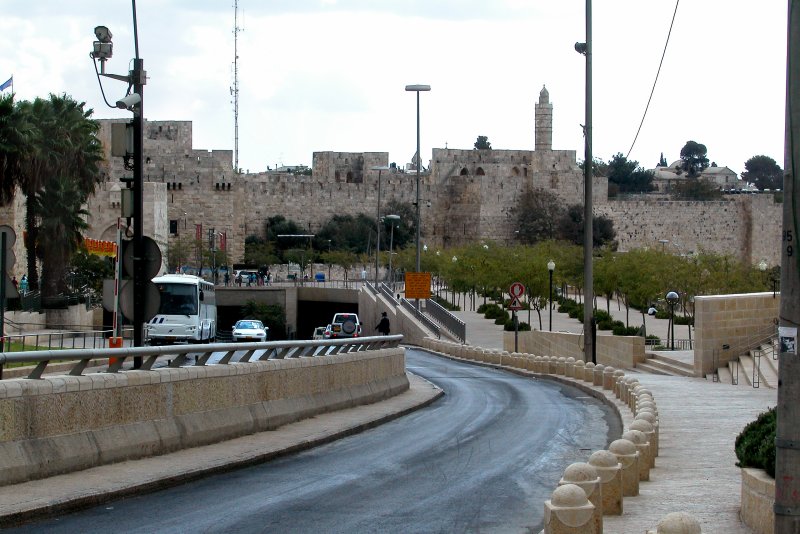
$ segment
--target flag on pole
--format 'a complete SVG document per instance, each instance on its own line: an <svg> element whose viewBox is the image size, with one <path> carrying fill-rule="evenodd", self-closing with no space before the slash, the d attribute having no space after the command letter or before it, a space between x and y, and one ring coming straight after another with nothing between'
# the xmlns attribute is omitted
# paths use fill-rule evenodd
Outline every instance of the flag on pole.
<svg viewBox="0 0 800 534"><path fill-rule="evenodd" d="M11 78L10 78L0 86L0 91L1 91L5 90L8 86L12 87L12 92L13 90L13 74Z"/></svg>

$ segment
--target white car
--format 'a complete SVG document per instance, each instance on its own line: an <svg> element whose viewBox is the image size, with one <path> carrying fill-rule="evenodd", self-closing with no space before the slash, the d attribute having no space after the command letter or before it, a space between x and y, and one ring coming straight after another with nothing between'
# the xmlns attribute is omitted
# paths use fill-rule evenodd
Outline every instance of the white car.
<svg viewBox="0 0 800 534"><path fill-rule="evenodd" d="M268 337L268 328L264 326L260 320L247 319L237 321L233 328L232 335L233 342L248 341L266 341Z"/></svg>
<svg viewBox="0 0 800 534"><path fill-rule="evenodd" d="M338 313L335 314L330 326L330 338L346 338L359 337L361 334L361 324L357 314L353 313Z"/></svg>
<svg viewBox="0 0 800 534"><path fill-rule="evenodd" d="M324 339L326 338L325 334L327 327L321 327L316 327L313 333L312 340L319 340Z"/></svg>

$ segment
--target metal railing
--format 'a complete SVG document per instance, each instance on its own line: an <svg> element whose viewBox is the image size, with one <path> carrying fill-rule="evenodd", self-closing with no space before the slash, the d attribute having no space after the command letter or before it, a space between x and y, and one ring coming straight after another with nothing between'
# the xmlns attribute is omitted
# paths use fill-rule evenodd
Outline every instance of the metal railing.
<svg viewBox="0 0 800 534"><path fill-rule="evenodd" d="M384 283L378 285L378 289L382 295L386 298L396 306L400 305L400 303L395 297L395 295L390 287Z"/></svg>
<svg viewBox="0 0 800 534"><path fill-rule="evenodd" d="M106 372L114 373L124 370L123 365L135 357L141 357L143 362L139 370L151 371L158 358L168 358L167 366L171 368L186 366L206 366L214 353L223 353L219 360L212 363L223 365L267 360L306 357L318 357L346 353L397 347L403 339L402 335L382 336L310 341L281 341L246 343L219 343L203 345L180 345L149 347L135 347L108 349L70 349L0 353L0 370L6 363L23 363L36 364L26 378L31 379L40 379L51 361L74 362L73 366L66 374L79 377L93 359L110 359ZM244 352L235 362L231 360L237 353ZM262 353L254 358L257 352Z"/></svg>
<svg viewBox="0 0 800 534"><path fill-rule="evenodd" d="M432 316L434 320L438 322L447 330L463 343L466 343L466 327L465 323L438 303L431 299L426 299L425 311Z"/></svg>
<svg viewBox="0 0 800 534"><path fill-rule="evenodd" d="M45 349L54 349L58 350L69 349L93 349L102 348L107 345L107 338L112 335L112 330L108 330L72 331L47 331L13 334L4 336L3 343L3 352L11 351L13 343L16 352L33 351Z"/></svg>
<svg viewBox="0 0 800 534"><path fill-rule="evenodd" d="M370 292L376 295L378 294L378 291L376 287L370 282L365 282L364 285Z"/></svg>
<svg viewBox="0 0 800 534"><path fill-rule="evenodd" d="M401 306L411 313L431 331L435 334L439 340L441 336L440 330L437 324L435 323L423 313L421 311L417 310L415 306L405 298L401 298L400 302Z"/></svg>

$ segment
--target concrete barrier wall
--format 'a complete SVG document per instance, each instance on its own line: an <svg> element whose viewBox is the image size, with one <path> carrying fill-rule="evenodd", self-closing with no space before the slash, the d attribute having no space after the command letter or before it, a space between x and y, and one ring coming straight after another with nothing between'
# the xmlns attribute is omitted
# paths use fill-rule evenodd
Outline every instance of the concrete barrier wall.
<svg viewBox="0 0 800 534"><path fill-rule="evenodd" d="M742 475L741 496L741 519L755 534L774 534L774 513L773 509L775 497L775 480L764 471L760 469L744 468L740 470Z"/></svg>
<svg viewBox="0 0 800 534"><path fill-rule="evenodd" d="M719 358L718 366L725 366L729 360L736 359L742 355L732 349L760 339L778 317L780 301L779 295L774 297L772 292L765 293L739 294L714 296L699 296L695 298L695 376L701 377L716 370L714 366L715 351ZM728 345L731 349L723 350L723 345Z"/></svg>
<svg viewBox="0 0 800 534"><path fill-rule="evenodd" d="M396 306L383 296L377 295L368 290L361 290L358 294L359 318L363 324L363 334L367 336L378 335L375 328L381 318L381 313L386 312L390 322L391 333L402 333L404 337L403 343L413 345L420 346L429 333L412 314L400 306Z"/></svg>
<svg viewBox="0 0 800 534"><path fill-rule="evenodd" d="M535 330L518 333L518 352L544 356L572 357L578 360L584 360L584 342L583 335L574 333L541 331ZM598 335L596 349L597 363L621 369L635 367L635 363L645 362L645 339L639 336L614 336ZM514 352L514 332L504 332L504 350Z"/></svg>
<svg viewBox="0 0 800 534"><path fill-rule="evenodd" d="M321 413L383 400L408 389L403 348L396 348L320 357L265 361L253 363L93 374L85 376L49 376L41 380L11 379L0 382L0 484L11 484L119 461L161 454L184 448L208 444L277 427Z"/></svg>

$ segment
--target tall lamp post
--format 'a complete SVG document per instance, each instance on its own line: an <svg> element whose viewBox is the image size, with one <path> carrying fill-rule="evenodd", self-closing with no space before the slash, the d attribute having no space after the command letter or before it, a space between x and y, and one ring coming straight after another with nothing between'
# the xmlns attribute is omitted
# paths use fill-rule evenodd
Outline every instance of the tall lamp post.
<svg viewBox="0 0 800 534"><path fill-rule="evenodd" d="M145 260L143 225L143 88L146 83L146 73L143 67L143 60L139 57L138 32L135 0L132 0L133 24L135 55L129 75L118 75L105 72L105 62L112 57L113 50L112 35L106 26L97 26L94 31L97 39L93 44L93 49L89 56L94 60L100 62L100 70L96 75L110 78L128 83L128 93L113 106L106 101L107 106L133 111L133 153L132 157L133 177L132 185L133 207L132 213L133 221L133 325L134 329L133 336L134 346L143 346L143 329L145 313L145 291L147 281L144 276ZM140 367L142 362L141 357L135 357L134 368Z"/></svg>
<svg viewBox="0 0 800 534"><path fill-rule="evenodd" d="M674 291L671 291L666 294L666 299L669 305L671 310L670 317L670 322L668 330L668 338L670 335L671 330L671 350L675 351L674 336L674 310L675 306L678 302L679 298L678 294Z"/></svg>
<svg viewBox="0 0 800 534"><path fill-rule="evenodd" d="M549 307L549 330L552 331L552 304L553 282L553 275L555 267L555 263L554 260L550 259L547 264L547 268L549 272L549 299L548 303Z"/></svg>
<svg viewBox="0 0 800 534"><path fill-rule="evenodd" d="M390 221L391 228L390 233L389 265L389 272L390 282L393 292L394 290L394 277L392 267L393 243L393 234L395 225L395 221L400 221L400 216L395 214L385 215L385 219Z"/></svg>
<svg viewBox="0 0 800 534"><path fill-rule="evenodd" d="M379 263L380 241L380 233L381 219L380 215L381 195L381 174L383 170L389 170L389 166L375 166L371 168L378 171L377 188L377 199L376 222L376 232L377 230L376 247L375 272L375 285L377 289L379 274Z"/></svg>
<svg viewBox="0 0 800 534"><path fill-rule="evenodd" d="M420 256L420 239L421 231L420 202L421 198L420 189L420 169L421 165L420 144L420 92L425 91L431 91L430 85L414 84L405 86L405 91L416 92L417 128L416 159L415 165L416 169L416 237L415 241L416 245L416 273L421 271L420 265L421 261ZM417 307L419 307L419 302L417 299Z"/></svg>

